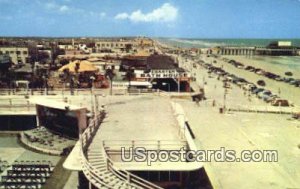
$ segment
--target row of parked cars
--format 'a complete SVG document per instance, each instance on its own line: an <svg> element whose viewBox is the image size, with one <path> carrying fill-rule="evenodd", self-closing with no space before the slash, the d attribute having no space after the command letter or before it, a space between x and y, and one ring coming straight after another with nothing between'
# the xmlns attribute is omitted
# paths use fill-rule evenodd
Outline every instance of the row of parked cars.
<svg viewBox="0 0 300 189"><path fill-rule="evenodd" d="M274 106L290 106L288 100L282 99L277 95L266 89L258 86L257 85L235 75L227 72L221 68L213 65L211 64L205 63L203 64L199 64L201 65L208 70L208 73L213 73L223 78L225 82L230 82L239 86L244 90L249 92L250 93L255 95L260 99L264 100L265 102L270 103Z"/></svg>
<svg viewBox="0 0 300 189"><path fill-rule="evenodd" d="M248 70L249 71L268 78L274 80L287 83L296 87L299 87L300 89L300 79L296 79L291 77L283 77L274 73L270 72L264 70L259 68L255 68L254 66L246 66L243 64L234 60L230 60L226 58L223 58L223 61L227 62L230 64L231 64L240 69Z"/></svg>

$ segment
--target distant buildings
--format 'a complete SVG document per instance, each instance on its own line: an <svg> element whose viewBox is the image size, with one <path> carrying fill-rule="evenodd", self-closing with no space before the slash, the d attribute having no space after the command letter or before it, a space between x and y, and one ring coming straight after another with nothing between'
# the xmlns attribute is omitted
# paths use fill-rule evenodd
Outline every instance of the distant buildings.
<svg viewBox="0 0 300 189"><path fill-rule="evenodd" d="M58 48L65 51L67 55L68 50L69 51L71 52L74 51L80 51L83 55L84 53L86 54L91 53L93 52L93 48L94 47L90 46L94 44L82 44L74 43L74 40L72 44L68 43L60 43L58 44Z"/></svg>
<svg viewBox="0 0 300 189"><path fill-rule="evenodd" d="M0 63L1 65L6 64L7 64L11 63L11 59L9 55L5 54L1 54L3 55L0 55Z"/></svg>
<svg viewBox="0 0 300 189"><path fill-rule="evenodd" d="M105 74L105 73L107 69L118 70L120 69L120 61L118 60L107 60L95 58L91 58L87 60L92 64L97 68L98 68L100 74Z"/></svg>
<svg viewBox="0 0 300 189"><path fill-rule="evenodd" d="M126 52L130 52L135 46L136 48L136 42L132 40L114 39L106 39L104 40L103 40L96 42L95 46L96 48L96 52L100 53L101 52L117 52L121 53Z"/></svg>
<svg viewBox="0 0 300 189"><path fill-rule="evenodd" d="M272 42L266 47L271 48L288 48L292 47L292 42L290 41L276 41Z"/></svg>
<svg viewBox="0 0 300 189"><path fill-rule="evenodd" d="M154 52L154 43L152 39L146 38L140 37L142 38L128 39L103 39L95 43L96 52L100 53L101 52L109 52L122 53L126 52L127 53L132 52L136 52L140 50L143 50L149 52Z"/></svg>
<svg viewBox="0 0 300 189"><path fill-rule="evenodd" d="M15 64L22 63L26 63L29 56L28 49L27 47L0 47L0 55L6 54L7 56L8 54L11 59L11 61Z"/></svg>
<svg viewBox="0 0 300 189"><path fill-rule="evenodd" d="M2 87L2 82L1 82L2 80L6 80L6 76L8 75L9 69L11 65L11 61L9 56L5 54L4 54L0 55L0 87L1 85Z"/></svg>

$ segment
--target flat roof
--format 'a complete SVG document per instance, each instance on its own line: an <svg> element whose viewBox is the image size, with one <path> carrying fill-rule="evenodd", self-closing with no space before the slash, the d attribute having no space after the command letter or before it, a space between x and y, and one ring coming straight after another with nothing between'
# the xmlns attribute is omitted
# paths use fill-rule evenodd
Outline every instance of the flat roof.
<svg viewBox="0 0 300 189"><path fill-rule="evenodd" d="M185 137L180 136L180 128L177 121L177 114L173 111L171 101L169 98L164 98L156 96L121 96L123 97L108 96L98 100L100 102L105 103L105 109L107 113L106 117L103 121L92 142L89 148L96 149L100 149L103 144L110 149L108 152L109 157L113 160L115 165L119 168L129 170L166 170L189 171L198 169L203 167L203 163L199 162L189 163L191 162L178 162L174 163L170 162L158 162L150 166L147 165L146 162L141 163L136 161L130 162L123 162L119 153L122 147L128 149L133 146L143 147L147 150L179 150L187 145L190 145Z"/></svg>
<svg viewBox="0 0 300 189"><path fill-rule="evenodd" d="M171 104L169 99L162 98L153 96L136 96L132 97L124 97L120 98L106 97L98 101L102 101L107 100L106 106L107 116L104 120L97 135L99 135L102 140L179 140L178 132L179 128L177 124L176 118L172 109Z"/></svg>
<svg viewBox="0 0 300 189"><path fill-rule="evenodd" d="M64 110L69 109L70 111L74 111L83 109L87 109L86 108L77 106L75 105L71 105L71 104L60 101L47 99L46 97L35 97L37 98L30 99L30 102L37 105L45 106L56 109Z"/></svg>

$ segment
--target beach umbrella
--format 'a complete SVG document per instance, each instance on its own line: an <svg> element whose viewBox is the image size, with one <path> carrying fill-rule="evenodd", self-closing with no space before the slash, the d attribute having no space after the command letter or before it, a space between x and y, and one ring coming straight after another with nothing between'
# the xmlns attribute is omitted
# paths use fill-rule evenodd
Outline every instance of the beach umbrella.
<svg viewBox="0 0 300 189"><path fill-rule="evenodd" d="M64 72L64 70L70 70L68 71L72 73L91 72L96 72L99 70L90 62L85 60L81 61L80 60L76 60L72 62L71 62L68 64L61 67L58 71L60 72Z"/></svg>

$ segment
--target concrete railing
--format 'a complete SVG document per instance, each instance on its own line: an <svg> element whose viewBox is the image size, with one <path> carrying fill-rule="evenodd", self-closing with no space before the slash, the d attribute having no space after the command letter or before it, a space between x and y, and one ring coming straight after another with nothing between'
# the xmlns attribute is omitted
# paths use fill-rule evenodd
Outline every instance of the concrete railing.
<svg viewBox="0 0 300 189"><path fill-rule="evenodd" d="M19 113L22 112L30 112L31 115L34 111L35 113L35 105L29 102L29 100L24 98L20 99L22 98L1 98L0 101L0 113L4 113L6 111Z"/></svg>
<svg viewBox="0 0 300 189"><path fill-rule="evenodd" d="M185 138L189 146L189 149L192 150L197 151L197 148L192 135L190 132L188 127L186 123L187 119L183 109L180 104L173 102L172 103L172 108L177 118L177 119L179 126L179 135L181 138Z"/></svg>
<svg viewBox="0 0 300 189"><path fill-rule="evenodd" d="M72 89L66 88L44 89L46 88L38 89L16 89L0 88L0 96L3 95L25 95L29 96L36 95L80 95L84 94L85 95L89 93L93 94L102 95L110 95L110 89L108 88L83 88L85 89L80 88L76 88ZM123 89L113 88L112 93L114 95L131 95L155 93L159 91L160 90L154 89L127 89Z"/></svg>
<svg viewBox="0 0 300 189"><path fill-rule="evenodd" d="M230 106L228 109L228 111L237 112L257 113L262 113L279 114L289 114L291 115L300 112L300 108L296 106L297 107L289 107L271 106L249 106L241 105L238 105L234 106Z"/></svg>
<svg viewBox="0 0 300 189"><path fill-rule="evenodd" d="M127 171L118 169L117 166L115 166L113 161L108 157L107 158L107 166L108 170L115 174L117 177L123 180L129 184L128 187L131 188L135 186L138 186L142 188L149 189L163 189L163 188L156 185L131 173Z"/></svg>
<svg viewBox="0 0 300 189"><path fill-rule="evenodd" d="M148 150L177 150L181 148L187 148L188 146L187 142L184 140L104 140L103 142L103 146L106 152L108 153L111 151L118 150L119 152L122 147L124 147L126 149L138 147L143 147L147 149Z"/></svg>
<svg viewBox="0 0 300 189"><path fill-rule="evenodd" d="M85 153L87 152L89 146L92 141L93 137L92 137L95 133L98 128L99 128L102 116L101 117L101 113L100 116L96 116L93 120L91 120L88 126L84 132L80 135L81 153L81 163L83 168L83 172L89 181L94 185L99 187L100 188L104 186L105 187L110 188L109 185L104 182L98 174L97 172L89 162L87 158Z"/></svg>
<svg viewBox="0 0 300 189"><path fill-rule="evenodd" d="M81 134L80 138L81 144L81 156L83 171L86 176L91 183L97 187L101 188L103 187L110 188L114 188L110 184L104 181L103 175L96 170L89 161L86 155L89 149L90 144L93 142L93 138L100 126L102 120L104 119L105 113L101 112L100 114L91 120L88 126L85 131ZM101 144L101 150L104 155L107 167L107 170L123 182L126 188L139 188L158 189L162 189L162 188L148 181L136 176L125 170L121 170L114 165L114 163L108 156L105 152L104 146Z"/></svg>
<svg viewBox="0 0 300 189"><path fill-rule="evenodd" d="M72 89L72 90L68 88L61 88L49 89L43 88L25 89L20 89L16 88L12 89L4 88L0 88L0 95L29 95L27 96L35 95L79 95L83 93L85 94L89 93L93 93L98 94L104 93L105 89L86 88L83 89L79 88L78 89L76 88Z"/></svg>

